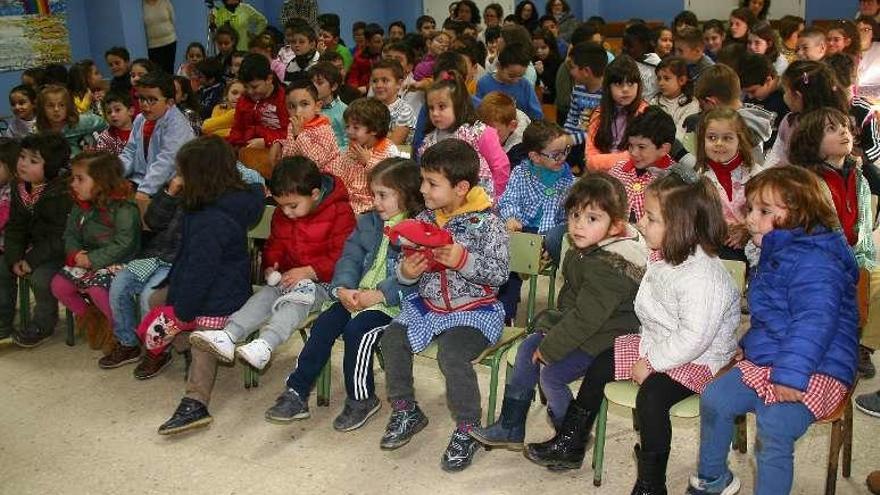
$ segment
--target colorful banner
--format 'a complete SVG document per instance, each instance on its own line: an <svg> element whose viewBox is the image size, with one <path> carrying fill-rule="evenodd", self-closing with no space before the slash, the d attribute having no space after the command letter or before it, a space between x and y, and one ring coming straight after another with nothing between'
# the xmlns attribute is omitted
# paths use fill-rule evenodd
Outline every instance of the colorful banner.
<svg viewBox="0 0 880 495"><path fill-rule="evenodd" d="M71 52L67 21L67 0L0 0L0 71L10 71L42 66L52 63L71 63Z"/></svg>

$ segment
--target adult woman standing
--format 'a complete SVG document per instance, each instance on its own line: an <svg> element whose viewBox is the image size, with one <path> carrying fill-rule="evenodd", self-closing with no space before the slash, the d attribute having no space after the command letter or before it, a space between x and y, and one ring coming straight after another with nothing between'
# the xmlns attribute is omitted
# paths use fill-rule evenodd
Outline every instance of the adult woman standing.
<svg viewBox="0 0 880 495"><path fill-rule="evenodd" d="M873 17L863 16L857 20L860 41L861 55L858 62L858 94L874 102L880 101L880 42L876 41L880 38L880 29Z"/></svg>
<svg viewBox="0 0 880 495"><path fill-rule="evenodd" d="M148 57L168 74L173 74L176 55L176 35L173 4L168 0L143 0L143 13L145 29L147 39Z"/></svg>
<svg viewBox="0 0 880 495"><path fill-rule="evenodd" d="M223 0L221 5L215 8L212 14L212 26L218 27L228 23L240 35L236 46L236 50L247 51L251 39L265 30L267 25L267 20L265 16L252 6L240 0Z"/></svg>

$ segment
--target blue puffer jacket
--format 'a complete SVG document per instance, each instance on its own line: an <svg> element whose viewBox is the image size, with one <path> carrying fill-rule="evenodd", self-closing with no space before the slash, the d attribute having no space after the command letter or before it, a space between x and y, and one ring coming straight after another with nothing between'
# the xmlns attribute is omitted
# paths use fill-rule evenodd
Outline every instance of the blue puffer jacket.
<svg viewBox="0 0 880 495"><path fill-rule="evenodd" d="M842 234L818 228L810 236L799 228L791 230L774 230L764 236L760 260L750 279L749 300L751 312L751 328L741 341L746 359L758 365L772 367L771 382L804 391L812 375L816 373L830 376L849 386L853 384L857 363L857 329L859 316L856 301L856 287L859 275L855 259Z"/></svg>
<svg viewBox="0 0 880 495"><path fill-rule="evenodd" d="M331 290L338 288L357 289L362 278L372 266L384 234L384 223L379 214L373 211L369 211L359 217L355 230L351 233L344 246L342 254L335 266L333 278L331 282ZM407 286L399 283L396 273L400 252L399 247L389 244L387 251L385 263L386 278L378 284L377 289L383 293L387 306L398 306L403 297L417 290L417 286Z"/></svg>

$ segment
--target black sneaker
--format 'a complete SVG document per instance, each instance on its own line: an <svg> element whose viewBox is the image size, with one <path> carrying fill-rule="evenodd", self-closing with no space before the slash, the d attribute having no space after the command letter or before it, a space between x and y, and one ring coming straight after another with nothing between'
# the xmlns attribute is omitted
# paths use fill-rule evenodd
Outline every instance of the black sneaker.
<svg viewBox="0 0 880 495"><path fill-rule="evenodd" d="M375 396L362 400L354 400L347 397L343 410L335 419L333 423L333 428L338 431L351 431L359 428L365 424L367 420L381 409L381 403Z"/></svg>
<svg viewBox="0 0 880 495"><path fill-rule="evenodd" d="M12 338L14 343L20 347L27 348L31 348L36 347L45 342L51 337L52 332L43 332L34 327L32 327L19 333L13 334Z"/></svg>
<svg viewBox="0 0 880 495"><path fill-rule="evenodd" d="M179 433L193 429L206 426L211 423L213 419L208 412L206 405L196 400L184 397L181 401L172 417L158 428L158 434L163 435L170 435Z"/></svg>
<svg viewBox="0 0 880 495"><path fill-rule="evenodd" d="M474 456L480 445L478 441L469 434L474 425L469 423L461 423L453 432L449 443L441 459L441 466L444 471L451 472L456 472L461 471L471 465Z"/></svg>
<svg viewBox="0 0 880 495"><path fill-rule="evenodd" d="M408 443L412 437L424 428L428 423L428 419L415 402L396 401L393 405L393 410L384 434L380 443L380 447L385 450L391 450L396 449Z"/></svg>
<svg viewBox="0 0 880 495"><path fill-rule="evenodd" d="M859 346L859 350L858 373L865 379L870 379L874 377L876 373L876 369L871 359L871 355L873 354L873 350L860 344Z"/></svg>
<svg viewBox="0 0 880 495"><path fill-rule="evenodd" d="M277 398L275 405L268 409L265 414L266 420L273 423L279 423L284 424L292 422L294 420L306 419L310 417L310 414L307 402L303 400L294 390L288 389Z"/></svg>

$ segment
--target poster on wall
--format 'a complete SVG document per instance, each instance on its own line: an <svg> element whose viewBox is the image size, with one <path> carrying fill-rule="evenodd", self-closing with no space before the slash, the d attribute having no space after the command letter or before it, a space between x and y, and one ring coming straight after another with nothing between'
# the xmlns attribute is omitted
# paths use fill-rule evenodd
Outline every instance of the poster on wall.
<svg viewBox="0 0 880 495"><path fill-rule="evenodd" d="M45 65L51 63L70 63L71 59L70 41L67 26L67 0L0 0L0 71L12 71Z"/></svg>

